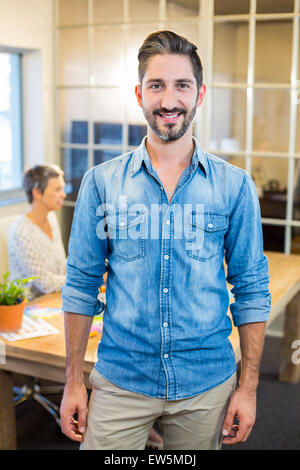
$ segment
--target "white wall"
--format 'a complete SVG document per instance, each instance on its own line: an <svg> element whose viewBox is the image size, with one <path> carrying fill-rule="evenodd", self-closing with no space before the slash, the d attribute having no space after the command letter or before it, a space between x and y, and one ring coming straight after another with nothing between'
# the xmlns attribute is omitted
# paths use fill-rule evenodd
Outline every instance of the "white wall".
<svg viewBox="0 0 300 470"><path fill-rule="evenodd" d="M24 62L25 76L23 82L23 89L25 106L24 113L24 138L25 168L41 162L51 163L55 161L54 114L53 27L53 0L1 0L0 17L0 46L28 49ZM4 207L0 207L0 218L9 214L24 213L27 209L27 204L17 204Z"/></svg>

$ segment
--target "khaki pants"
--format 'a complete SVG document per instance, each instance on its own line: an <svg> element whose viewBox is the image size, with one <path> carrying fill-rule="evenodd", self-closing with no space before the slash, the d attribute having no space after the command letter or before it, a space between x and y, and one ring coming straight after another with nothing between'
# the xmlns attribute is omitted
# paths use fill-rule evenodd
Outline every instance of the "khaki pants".
<svg viewBox="0 0 300 470"><path fill-rule="evenodd" d="M87 429L80 447L81 450L144 450L149 433L155 421L158 421L162 433L165 450L220 450L222 443L222 427L228 403L236 383L236 374L232 375L227 381L195 397L173 401L157 398L153 398L140 394L128 391L113 384L100 375L94 368L89 378L93 387L89 405Z"/></svg>

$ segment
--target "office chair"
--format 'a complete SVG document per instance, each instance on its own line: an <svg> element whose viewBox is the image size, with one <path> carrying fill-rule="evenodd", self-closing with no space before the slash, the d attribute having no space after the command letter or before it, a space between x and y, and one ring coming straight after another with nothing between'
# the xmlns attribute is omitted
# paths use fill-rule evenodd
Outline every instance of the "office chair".
<svg viewBox="0 0 300 470"><path fill-rule="evenodd" d="M27 401L32 400L36 401L43 407L52 415L55 420L57 425L60 427L60 422L59 407L43 395L55 394L59 394L63 392L64 386L60 385L41 386L38 379L35 377L29 377L29 383L24 384L20 387L13 387L14 397L14 405L16 406Z"/></svg>

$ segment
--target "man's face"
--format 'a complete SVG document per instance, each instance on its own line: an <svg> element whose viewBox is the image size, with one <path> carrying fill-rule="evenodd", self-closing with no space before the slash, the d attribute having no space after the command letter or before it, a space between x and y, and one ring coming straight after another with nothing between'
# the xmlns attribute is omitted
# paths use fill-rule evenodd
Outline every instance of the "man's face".
<svg viewBox="0 0 300 470"><path fill-rule="evenodd" d="M190 126L196 113L197 107L201 105L205 95L205 85L202 85L198 92L197 84L193 71L192 63L189 57L181 55L169 54L155 55L148 61L141 88L137 85L136 90L136 94L139 104L142 108L146 119L152 131L163 141L167 142L177 140L182 137Z"/></svg>

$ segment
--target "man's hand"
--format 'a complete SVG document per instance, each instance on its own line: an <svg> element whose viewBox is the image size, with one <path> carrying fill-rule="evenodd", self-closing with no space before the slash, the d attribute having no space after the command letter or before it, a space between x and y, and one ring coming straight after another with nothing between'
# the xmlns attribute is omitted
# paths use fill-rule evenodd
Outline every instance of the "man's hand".
<svg viewBox="0 0 300 470"><path fill-rule="evenodd" d="M87 406L88 398L86 389L84 384L73 386L70 384L66 384L61 404L60 411L61 420L60 422L62 431L66 436L75 441L82 442L84 433L86 429L87 411ZM76 413L78 416L78 420L73 419Z"/></svg>
<svg viewBox="0 0 300 470"><path fill-rule="evenodd" d="M255 422L256 414L256 390L250 391L250 390L239 387L233 394L230 400L223 426L222 431L224 436L223 443L230 445L245 442L250 434ZM238 424L234 424L235 418L238 422Z"/></svg>

